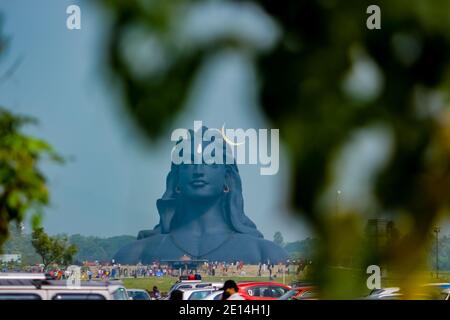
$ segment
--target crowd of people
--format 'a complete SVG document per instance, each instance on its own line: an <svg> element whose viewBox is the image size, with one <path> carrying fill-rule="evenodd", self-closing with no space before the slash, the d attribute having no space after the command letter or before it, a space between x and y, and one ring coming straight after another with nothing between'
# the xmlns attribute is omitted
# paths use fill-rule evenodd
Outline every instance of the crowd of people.
<svg viewBox="0 0 450 320"><path fill-rule="evenodd" d="M230 272L235 272L239 274L245 275L245 271L243 271L244 266L244 262L242 261L230 262L231 263L214 261L215 262L204 262L203 267L203 272L208 275L210 276L214 276L219 275L219 271L222 275L226 275ZM241 273L244 272L244 274Z"/></svg>
<svg viewBox="0 0 450 320"><path fill-rule="evenodd" d="M97 279L133 278L152 277L173 276L173 269L166 265L162 265L155 262L154 264L148 265L139 264L134 266L123 266L115 263L102 265L98 264L91 266L84 266L82 269L82 279L86 279L91 280L92 278Z"/></svg>
<svg viewBox="0 0 450 320"><path fill-rule="evenodd" d="M132 265L122 265L118 264L113 261L109 263L90 262L85 262L81 267L81 280L105 280L125 278L162 277L169 276L178 277L184 275L201 274L205 276L268 276L271 278L282 273L288 274L301 274L311 264L310 260L288 260L282 264L274 264L269 261L263 263L259 263L257 266L245 265L243 261L228 262L210 261L206 261L194 268L189 269L185 268L176 268L167 264L157 262L147 265L142 264ZM67 270L55 266L46 268L41 265L28 267L26 272L45 272L56 279L65 279L68 277ZM6 272L8 268L3 268L2 272Z"/></svg>

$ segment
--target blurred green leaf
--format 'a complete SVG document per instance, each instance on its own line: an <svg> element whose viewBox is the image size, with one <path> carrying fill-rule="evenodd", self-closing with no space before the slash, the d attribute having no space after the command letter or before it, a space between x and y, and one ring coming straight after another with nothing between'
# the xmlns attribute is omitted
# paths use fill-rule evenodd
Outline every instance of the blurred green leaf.
<svg viewBox="0 0 450 320"><path fill-rule="evenodd" d="M49 144L42 140L25 135L20 131L23 125L35 123L34 119L22 116L16 116L5 109L0 108L0 248L8 236L8 230L10 222L14 221L18 223L23 221L27 212L31 213L34 225L36 225L37 220L40 216L42 206L48 205L49 195L45 178L39 167L40 163L47 158L51 160L61 162L62 158L53 149Z"/></svg>

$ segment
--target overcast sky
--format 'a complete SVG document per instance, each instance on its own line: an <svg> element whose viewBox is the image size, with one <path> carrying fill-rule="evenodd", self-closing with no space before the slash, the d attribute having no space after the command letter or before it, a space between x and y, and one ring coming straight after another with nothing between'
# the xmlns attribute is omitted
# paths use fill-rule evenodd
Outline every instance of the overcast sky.
<svg viewBox="0 0 450 320"><path fill-rule="evenodd" d="M40 124L26 131L51 142L62 155L72 159L62 166L47 164L43 167L49 179L51 194L51 205L45 214L44 225L51 234L60 233L108 236L125 234L136 235L139 230L152 228L159 220L155 202L164 192L166 175L169 169L171 147L170 130L164 133L156 145L146 145L133 124L121 110L121 100L116 89L105 75L102 63L103 42L109 21L104 14L86 2L79 2L82 12L82 30L70 31L66 28L66 7L78 1L45 0L37 1L1 1L0 10L4 18L3 32L10 40L7 52L0 61L0 69L2 73L17 61L22 61L12 77L0 84L0 104L16 112L36 116ZM267 128L257 109L249 85L254 82L254 71L250 62L234 52L225 52L211 58L202 68L185 113L175 123L172 129L179 127L193 127L193 120L202 120L205 125L220 128L224 122L229 128ZM285 156L280 154L280 172L274 176L260 176L258 166L241 166L246 214L255 222L266 238L272 239L274 233L280 230L288 241L298 240L310 235L306 227L290 216L286 210L287 183L289 174Z"/></svg>

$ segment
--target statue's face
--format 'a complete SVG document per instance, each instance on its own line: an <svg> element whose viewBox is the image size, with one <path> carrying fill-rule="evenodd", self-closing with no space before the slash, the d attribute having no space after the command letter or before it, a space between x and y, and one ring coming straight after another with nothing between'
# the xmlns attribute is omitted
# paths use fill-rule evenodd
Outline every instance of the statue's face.
<svg viewBox="0 0 450 320"><path fill-rule="evenodd" d="M218 197L223 193L224 189L226 169L226 165L212 164L185 164L180 166L179 173L179 186L181 194L184 196L192 198L213 197Z"/></svg>

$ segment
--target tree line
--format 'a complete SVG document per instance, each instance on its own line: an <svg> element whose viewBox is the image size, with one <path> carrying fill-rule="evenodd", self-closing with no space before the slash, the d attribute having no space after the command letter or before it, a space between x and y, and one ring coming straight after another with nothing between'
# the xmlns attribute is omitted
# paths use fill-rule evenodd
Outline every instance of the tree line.
<svg viewBox="0 0 450 320"><path fill-rule="evenodd" d="M84 236L79 234L71 235L60 234L53 236L48 236L40 227L31 233L22 233L19 228L14 226L10 228L10 237L3 247L3 253L20 253L22 256L22 265L48 264L54 261L60 262L64 264L72 263L81 264L85 261L93 261L106 262L110 261L119 248L135 240L135 237L126 235L103 238L91 236Z"/></svg>

